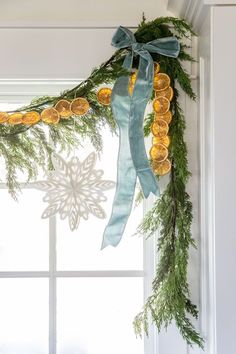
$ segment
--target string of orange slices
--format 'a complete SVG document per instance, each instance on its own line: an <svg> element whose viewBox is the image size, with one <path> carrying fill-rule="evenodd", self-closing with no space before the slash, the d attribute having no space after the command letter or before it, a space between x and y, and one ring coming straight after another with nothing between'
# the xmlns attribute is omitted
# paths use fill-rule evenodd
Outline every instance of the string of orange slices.
<svg viewBox="0 0 236 354"><path fill-rule="evenodd" d="M160 65L157 63L155 63L155 70L153 86L155 93L155 98L153 102L154 120L151 126L151 131L153 135L152 142L152 146L150 150L150 155L152 162L152 167L155 174L162 176L170 172L171 168L171 163L168 157L168 148L170 144L170 138L168 134L169 129L169 125L172 119L172 114L170 110L170 103L173 98L173 90L170 84L170 77L166 74L160 72Z"/></svg>
<svg viewBox="0 0 236 354"><path fill-rule="evenodd" d="M169 124L172 119L172 114L170 110L170 103L173 98L173 90L170 84L170 77L166 74L160 72L160 67L159 63L154 62L154 74L153 87L155 94L155 98L153 102L154 120L151 126L151 130L153 135L152 142L152 146L150 150L150 157L152 161L152 166L153 170L156 175L162 176L170 172L171 168L171 163L168 157L168 148L170 144L170 138L168 135L169 128ZM132 96L137 74L133 73L130 78L129 87L129 92Z"/></svg>
<svg viewBox="0 0 236 354"><path fill-rule="evenodd" d="M62 99L57 102L54 107L50 107L46 108L40 113L36 111L22 112L15 112L10 114L6 112L0 112L0 123L6 123L12 125L20 125L18 124L30 125L38 123L41 120L46 123L51 124L56 124L59 122L60 118L67 119L74 115L79 116L83 115L87 113L90 107L89 103L84 97L79 97L70 102L70 101Z"/></svg>
<svg viewBox="0 0 236 354"><path fill-rule="evenodd" d="M158 63L154 63L154 73L153 88L155 92L155 98L153 102L154 118L151 129L153 135L152 142L152 146L150 150L150 155L152 162L152 166L154 173L161 176L167 174L171 168L171 163L168 157L168 149L170 142L170 137L168 136L169 124L172 118L172 114L170 110L170 102L173 97L173 90L170 84L170 79L168 75L160 72L160 66ZM4 112L0 112L0 123L6 123L10 125L17 125L21 124L28 125L32 125L42 121L48 124L57 124L61 119L68 119L72 116L83 116L89 111L90 105L86 98L78 97L71 101L65 99L61 99L52 107L45 108L41 113L34 111L22 112L18 111L13 113ZM112 89L108 87L102 87L97 93L97 99L100 104L105 105L110 105ZM131 96L132 94L137 76L137 72L135 72L130 75L128 90Z"/></svg>
<svg viewBox="0 0 236 354"><path fill-rule="evenodd" d="M61 99L56 103L54 107L50 107L46 108L40 113L36 111L21 112L19 111L10 114L7 112L0 112L0 123L6 123L10 125L17 125L21 124L28 125L32 125L42 121L49 124L57 124L61 119L68 119L72 116L83 116L90 110L90 105L86 98L78 97L71 101L65 99ZM104 105L109 105L112 90L109 88L101 88L97 94L97 98L100 103Z"/></svg>

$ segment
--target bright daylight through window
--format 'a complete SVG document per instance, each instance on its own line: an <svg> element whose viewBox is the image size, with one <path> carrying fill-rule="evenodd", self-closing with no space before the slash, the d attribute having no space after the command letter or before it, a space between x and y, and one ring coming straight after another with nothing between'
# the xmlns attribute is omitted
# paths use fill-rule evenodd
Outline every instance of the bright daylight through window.
<svg viewBox="0 0 236 354"><path fill-rule="evenodd" d="M20 203L15 202L9 195L5 186L1 185L0 193L1 203L0 276L0 354L131 354L144 354L144 344L142 340L135 337L132 325L133 317L142 309L144 292L143 239L134 233L143 215L142 204L133 210L124 238L118 248L108 247L100 252L103 231L107 221L90 216L88 221L81 220L78 230L71 232L67 223L60 221L58 217L54 217L49 220L42 220L40 216L45 208L42 198L43 194L27 185L19 196ZM116 180L116 156L119 139L106 130L103 135L104 150L97 162L97 168L103 168L105 179ZM74 152L81 160L94 149L86 143ZM107 192L108 200L103 207L109 217L114 190ZM1 109L6 110L23 104L1 105ZM1 162L1 178L4 174L4 167Z"/></svg>

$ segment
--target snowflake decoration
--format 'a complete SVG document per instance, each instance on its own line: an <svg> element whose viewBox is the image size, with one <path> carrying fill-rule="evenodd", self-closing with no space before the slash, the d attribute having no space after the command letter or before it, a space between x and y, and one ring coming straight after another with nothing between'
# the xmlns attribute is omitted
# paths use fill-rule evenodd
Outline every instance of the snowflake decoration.
<svg viewBox="0 0 236 354"><path fill-rule="evenodd" d="M103 202L107 200L103 192L107 190L111 189L115 186L114 182L107 180L102 180L103 171L94 169L96 162L96 154L93 152L81 163L77 157L72 157L68 163L61 157L54 153L52 157L52 160L55 171L49 177L48 181L39 181L34 184L35 188L46 192L43 201L49 204L42 215L43 219L48 218L58 213L63 221L68 216L70 229L73 230L77 229L81 218L87 220L90 213L99 218L105 218L106 215L99 203Z"/></svg>

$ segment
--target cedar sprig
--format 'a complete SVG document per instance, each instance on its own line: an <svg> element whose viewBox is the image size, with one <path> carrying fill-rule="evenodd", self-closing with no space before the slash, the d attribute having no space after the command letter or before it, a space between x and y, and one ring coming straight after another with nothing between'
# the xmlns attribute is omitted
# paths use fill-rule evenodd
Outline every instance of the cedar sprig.
<svg viewBox="0 0 236 354"><path fill-rule="evenodd" d="M148 335L150 320L154 323L159 332L162 327L166 328L174 321L181 334L189 345L197 344L202 349L204 341L192 323L192 318L198 318L198 312L196 306L191 302L189 286L187 278L188 270L189 246L196 246L191 234L192 212L192 203L185 187L191 174L188 169L187 147L184 139L185 125L186 125L183 113L178 103L179 94L175 86L175 81L190 98L195 99L195 95L192 89L189 75L182 67L181 60L193 61L191 57L185 52L186 47L181 45L181 58L175 59L161 56L161 71L166 72L171 78L171 84L174 89L174 97L171 106L173 116L169 132L171 143L169 150L169 157L172 163L169 183L159 199L155 203L152 209L148 211L139 227L137 232L149 237L159 232L157 243L158 261L152 287L152 294L148 297L142 310L135 318L134 327L137 335L142 335L143 331ZM172 24L180 37L186 37L193 34L191 28L182 20L171 19L170 23ZM154 114L149 114L145 120L144 130L145 136L149 135L152 122L154 118ZM139 33L146 33L147 28L153 27L153 23L144 23L139 30ZM168 18L156 19L155 24L162 24L168 22ZM170 27L168 35L172 33Z"/></svg>

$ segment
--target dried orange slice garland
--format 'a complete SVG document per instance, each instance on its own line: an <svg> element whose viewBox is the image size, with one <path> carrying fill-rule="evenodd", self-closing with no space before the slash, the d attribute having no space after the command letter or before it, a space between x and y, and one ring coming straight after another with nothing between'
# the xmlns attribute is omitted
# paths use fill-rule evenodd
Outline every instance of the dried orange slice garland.
<svg viewBox="0 0 236 354"><path fill-rule="evenodd" d="M156 62L154 68L154 73L153 88L155 92L155 98L153 102L154 116L154 120L151 127L151 131L153 135L152 144L150 151L150 157L152 161L152 166L153 170L156 175L162 176L170 172L171 168L171 163L168 157L168 148L170 144L170 137L168 136L169 126L172 119L172 114L170 110L170 102L173 98L173 89L170 85L171 81L169 76L167 74L159 72L161 66Z"/></svg>
<svg viewBox="0 0 236 354"><path fill-rule="evenodd" d="M61 119L68 119L73 116L83 116L89 111L90 107L88 100L82 97L76 97L73 101L69 101L65 99L61 99L56 103L54 107L50 107L46 108L40 113L36 111L30 111L25 113L21 112L16 112L12 114L5 112L0 112L0 124L4 123L8 123L10 125L17 125L19 124L30 125L38 123L40 120L48 124L57 124ZM97 93L97 99L100 104L105 105L110 105L112 90L113 89L106 87L100 89Z"/></svg>
<svg viewBox="0 0 236 354"><path fill-rule="evenodd" d="M10 125L16 125L20 124L29 125L35 124L41 121L48 124L57 124L61 119L68 119L73 116L83 116L89 111L90 107L88 100L82 97L78 97L71 101L62 98L56 103L54 107L50 107L46 108L40 113L36 111L22 112L17 112L10 114L6 112L0 112L0 124L7 123ZM97 93L97 99L100 104L105 105L110 105L111 99L112 89L108 87L105 87L100 89Z"/></svg>
<svg viewBox="0 0 236 354"><path fill-rule="evenodd" d="M170 138L168 135L169 125L172 119L172 114L170 110L170 103L173 98L173 89L170 85L171 81L168 75L160 72L160 64L156 62L154 64L154 72L153 87L155 94L155 98L153 102L154 117L154 121L151 127L151 130L153 135L152 146L150 150L150 155L152 162L152 167L155 174L162 176L170 172L171 168L171 163L168 157L168 148L170 144ZM137 73L135 70L130 76L128 88L129 94L132 95L134 87L137 77Z"/></svg>
<svg viewBox="0 0 236 354"><path fill-rule="evenodd" d="M152 166L154 173L160 176L167 174L171 168L171 163L168 158L168 148L170 144L170 138L168 135L169 125L172 119L172 114L170 110L170 102L173 98L173 90L170 84L171 81L168 75L160 72L160 64L155 62L154 65L154 71L153 88L155 92L155 98L153 102L154 120L151 127L151 131L153 135L152 144L150 151L150 155L152 162ZM40 113L36 111L22 112L17 112L10 114L6 112L0 112L0 124L19 125L19 124L32 125L41 121L48 124L57 124L62 119L68 119L73 116L83 116L89 111L90 105L86 98L78 97L71 101L65 99L61 99L56 103L54 107L50 107L46 108ZM112 89L108 87L101 87L97 93L97 101L101 104L106 106L110 105L111 101ZM137 76L137 72L135 70L130 76L128 88L129 94L132 95Z"/></svg>
<svg viewBox="0 0 236 354"><path fill-rule="evenodd" d="M90 107L89 103L86 99L82 97L78 97L71 101L66 100L62 99L57 102L54 107L50 107L46 108L40 113L36 111L21 112L17 112L10 114L6 112L0 112L0 124L6 123L10 125L19 125L17 124L31 125L35 124L41 121L48 124L57 124L61 119L67 119L73 116L80 116L84 115L89 111Z"/></svg>

